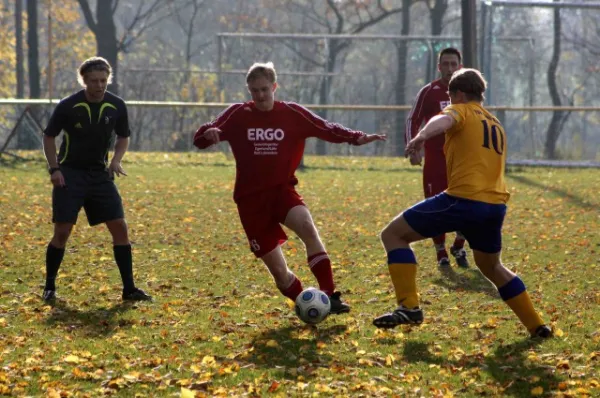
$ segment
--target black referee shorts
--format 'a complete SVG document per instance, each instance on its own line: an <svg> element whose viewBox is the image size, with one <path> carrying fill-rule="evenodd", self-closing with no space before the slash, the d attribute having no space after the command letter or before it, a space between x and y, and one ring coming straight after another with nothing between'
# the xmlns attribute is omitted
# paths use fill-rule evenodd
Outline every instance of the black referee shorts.
<svg viewBox="0 0 600 398"><path fill-rule="evenodd" d="M84 170L61 166L60 168L66 183L66 187L54 187L52 194L52 222L56 222L76 224L79 211L83 207L86 213L89 225L92 226L116 219L124 218L124 212L121 198L117 188L107 170Z"/></svg>

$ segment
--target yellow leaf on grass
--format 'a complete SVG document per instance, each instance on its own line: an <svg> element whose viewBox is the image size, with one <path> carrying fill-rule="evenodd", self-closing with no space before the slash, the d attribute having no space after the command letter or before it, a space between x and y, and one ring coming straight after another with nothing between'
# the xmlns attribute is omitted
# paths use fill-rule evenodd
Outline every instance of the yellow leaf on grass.
<svg viewBox="0 0 600 398"><path fill-rule="evenodd" d="M69 355L64 358L63 357L63 361L67 363L76 364L80 362L81 360L78 356L74 355Z"/></svg>
<svg viewBox="0 0 600 398"><path fill-rule="evenodd" d="M564 335L564 333L562 329L557 329L554 331L554 335L557 337L563 337Z"/></svg>
<svg viewBox="0 0 600 398"><path fill-rule="evenodd" d="M542 395L544 391L543 387L539 386L534 388L531 390L531 395L534 396L538 396Z"/></svg>
<svg viewBox="0 0 600 398"><path fill-rule="evenodd" d="M386 362L386 366L392 366L392 365L395 361L395 357L391 354L387 354L385 362Z"/></svg>
<svg viewBox="0 0 600 398"><path fill-rule="evenodd" d="M278 342L275 340L269 340L266 342L266 346L269 347L273 347L271 348L277 347L279 346Z"/></svg>
<svg viewBox="0 0 600 398"><path fill-rule="evenodd" d="M193 364L193 365L190 366L190 370L194 373L200 373L201 371L201 370L198 366Z"/></svg>
<svg viewBox="0 0 600 398"><path fill-rule="evenodd" d="M192 390L182 387L181 388L181 392L180 397L183 398L194 398L195 396L194 390L193 392Z"/></svg>
<svg viewBox="0 0 600 398"><path fill-rule="evenodd" d="M570 369L570 365L569 360L562 360L558 362L557 367L557 368L562 369Z"/></svg>
<svg viewBox="0 0 600 398"><path fill-rule="evenodd" d="M212 366L216 365L216 362L214 357L212 356L204 356L201 363L202 363L202 365Z"/></svg>

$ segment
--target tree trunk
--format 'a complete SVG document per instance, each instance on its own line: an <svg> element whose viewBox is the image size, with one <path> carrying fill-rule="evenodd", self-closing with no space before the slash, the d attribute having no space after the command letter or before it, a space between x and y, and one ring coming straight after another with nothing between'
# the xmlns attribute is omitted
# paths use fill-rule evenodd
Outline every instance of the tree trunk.
<svg viewBox="0 0 600 398"><path fill-rule="evenodd" d="M477 36L476 21L476 4L475 0L462 0L461 6L462 14L461 18L462 20L462 35L463 57L463 63L465 67L472 68L477 68L477 49L476 40Z"/></svg>
<svg viewBox="0 0 600 398"><path fill-rule="evenodd" d="M38 50L38 23L37 12L38 4L37 0L27 0L27 15L28 25L27 29L28 55L28 65L30 94L30 98L39 99L41 94L40 79L39 57Z"/></svg>
<svg viewBox="0 0 600 398"><path fill-rule="evenodd" d="M431 31L432 36L440 36L443 28L443 19L448 6L448 0L435 0L434 6L430 9ZM428 54L427 59L428 60L426 69L426 81L429 82L435 79L437 74L437 53L441 50L438 42L435 41L431 43L432 49Z"/></svg>
<svg viewBox="0 0 600 398"><path fill-rule="evenodd" d="M116 35L116 29L113 17L113 0L110 0L108 5L106 1L97 1L96 13L97 19L96 41L97 41L97 55L104 58L108 61L112 68L113 78L112 84L107 87L113 93L118 94L119 90L118 79L118 43Z"/></svg>
<svg viewBox="0 0 600 398"><path fill-rule="evenodd" d="M406 61L408 50L408 41L402 40L397 43L397 75L395 95L397 105L402 105L406 103ZM402 156L404 153L405 116L405 111L398 111L396 114L396 127L397 133L395 143L395 148L394 153L398 156ZM410 7L413 0L403 0L401 35L410 35Z"/></svg>
<svg viewBox="0 0 600 398"><path fill-rule="evenodd" d="M40 98L41 94L38 43L38 23L37 12L38 4L37 0L27 0L27 23L28 64L29 80L29 97L36 99ZM33 149L37 148L37 143L32 134L26 134L22 128L18 136L18 144L20 148L27 149ZM41 107L33 105L30 108L32 116L38 120L40 120ZM23 65L22 58L20 64Z"/></svg>
<svg viewBox="0 0 600 398"><path fill-rule="evenodd" d="M15 0L15 18L16 52L16 78L17 82L16 91L16 98L24 98L24 65L23 42L23 30L22 17L23 7L22 0Z"/></svg>
<svg viewBox="0 0 600 398"><path fill-rule="evenodd" d="M561 98L557 87L556 76L561 53L561 28L560 7L554 7L554 28L553 51L552 58L548 68L547 77L547 83L549 88L549 92L554 106L561 106ZM563 115L563 111L554 111L546 133L545 152L545 156L550 159L557 159L556 144L561 131L561 122Z"/></svg>

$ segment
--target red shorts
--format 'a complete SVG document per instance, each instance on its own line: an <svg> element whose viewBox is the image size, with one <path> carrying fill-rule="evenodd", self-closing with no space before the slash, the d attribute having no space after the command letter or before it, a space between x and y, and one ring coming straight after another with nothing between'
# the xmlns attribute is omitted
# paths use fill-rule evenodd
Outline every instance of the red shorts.
<svg viewBox="0 0 600 398"><path fill-rule="evenodd" d="M423 187L425 198L428 198L436 195L444 191L448 186L445 159L442 153L441 159L436 158L427 162L426 159L423 171Z"/></svg>
<svg viewBox="0 0 600 398"><path fill-rule="evenodd" d="M305 206L302 198L291 185L284 185L262 192L242 198L237 203L239 216L249 242L251 250L255 256L260 258L285 242L287 238L282 226L289 211L294 207L301 205Z"/></svg>

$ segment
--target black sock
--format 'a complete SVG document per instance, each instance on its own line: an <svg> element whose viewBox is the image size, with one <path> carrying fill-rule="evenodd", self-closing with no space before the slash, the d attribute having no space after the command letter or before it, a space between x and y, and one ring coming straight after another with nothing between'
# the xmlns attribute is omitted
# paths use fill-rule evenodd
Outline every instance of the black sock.
<svg viewBox="0 0 600 398"><path fill-rule="evenodd" d="M123 284L123 288L124 292L130 292L135 290L135 286L133 278L132 263L132 252L131 245L129 244L127 245L117 245L113 246L114 256L119 269Z"/></svg>
<svg viewBox="0 0 600 398"><path fill-rule="evenodd" d="M46 275L45 290L56 290L55 282L58 272L60 266L64 256L65 250L64 248L58 248L52 245L53 244L48 244L46 254Z"/></svg>

